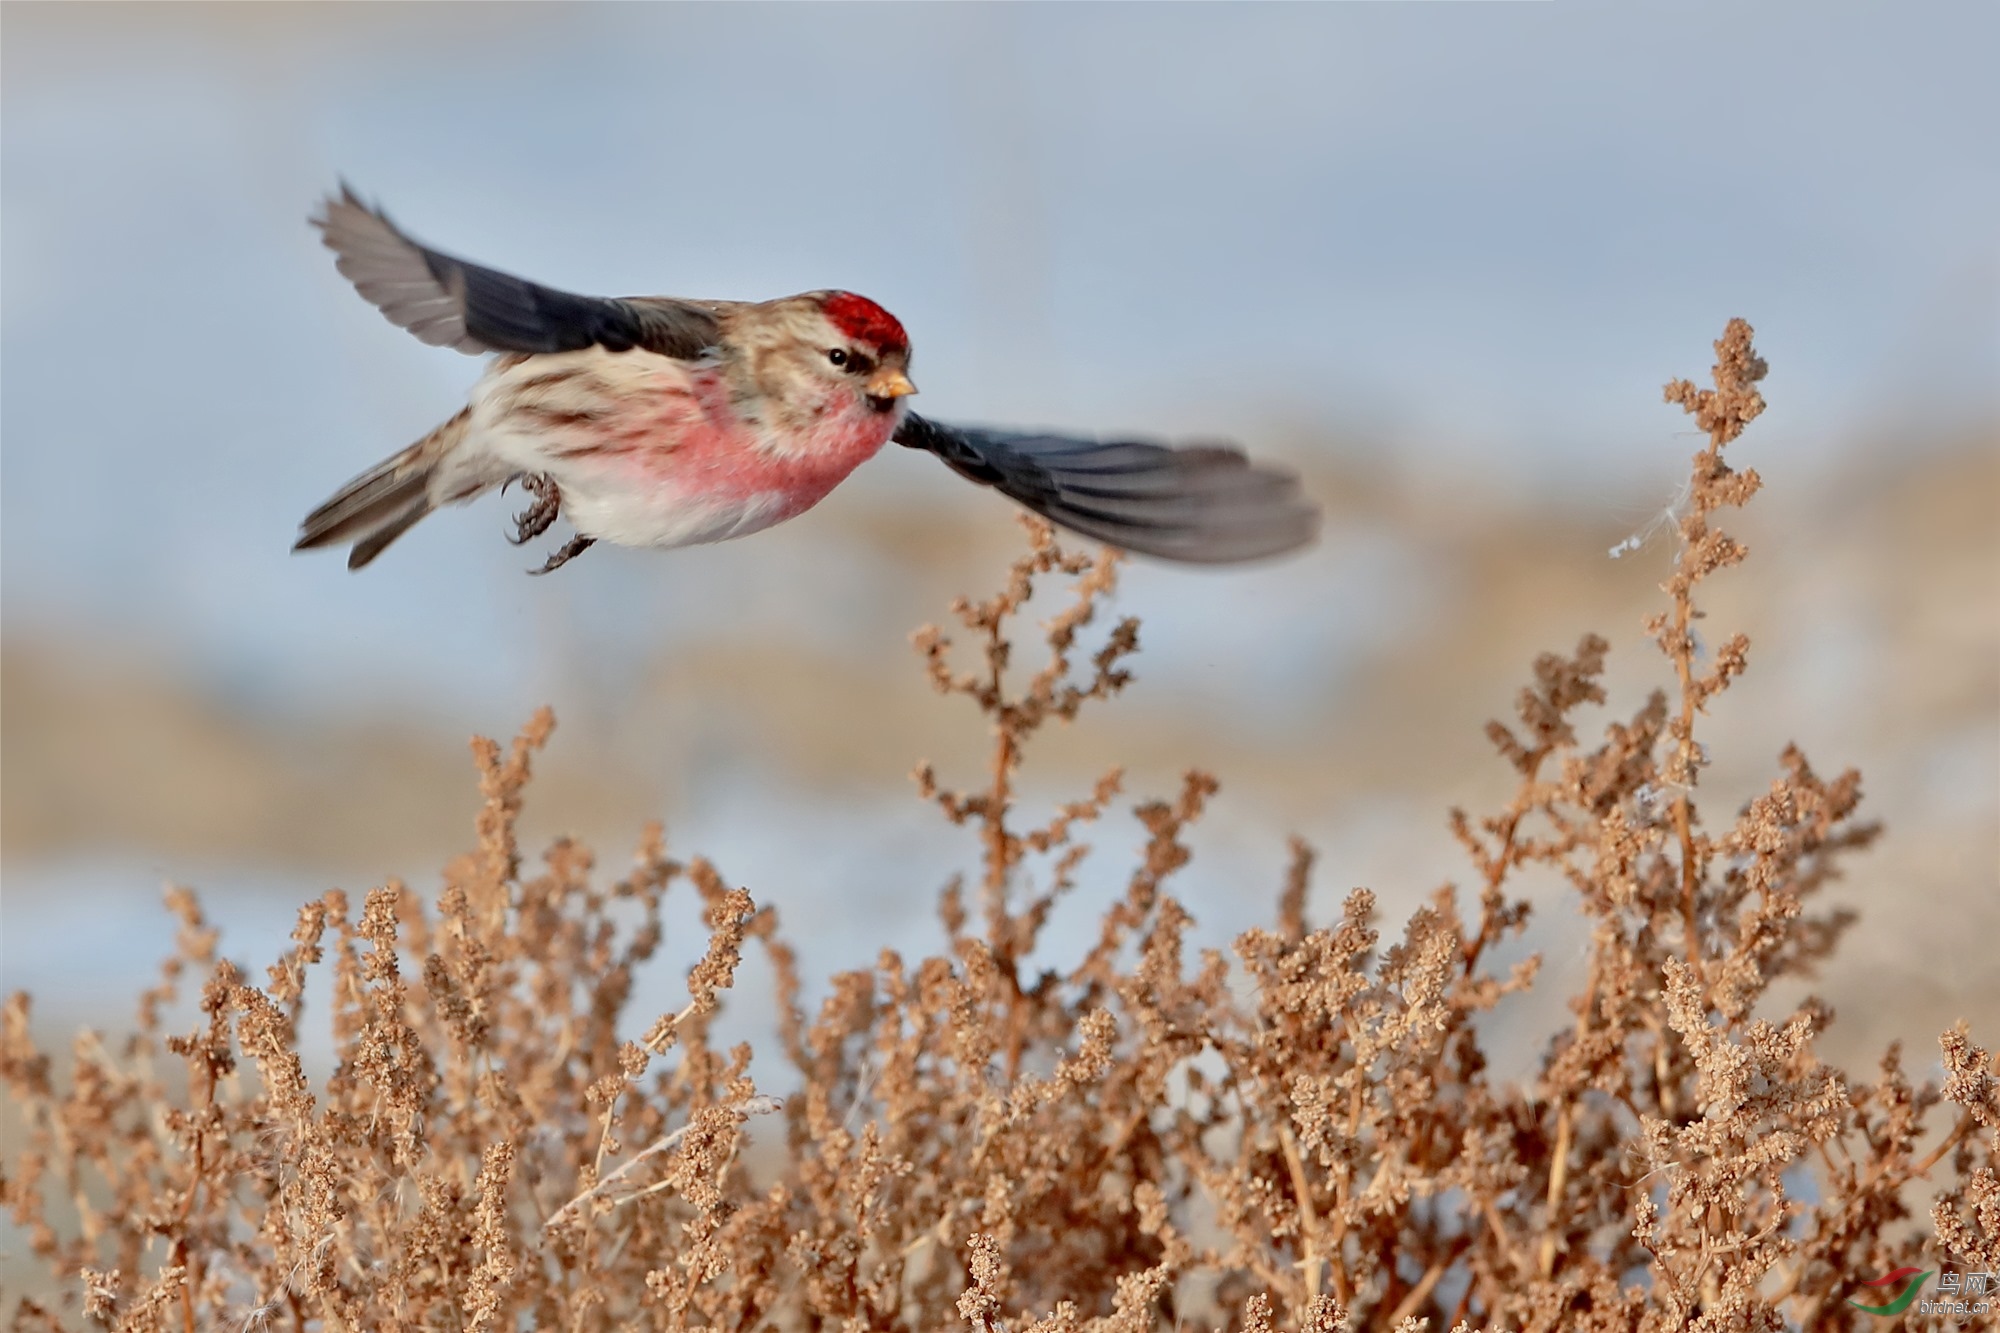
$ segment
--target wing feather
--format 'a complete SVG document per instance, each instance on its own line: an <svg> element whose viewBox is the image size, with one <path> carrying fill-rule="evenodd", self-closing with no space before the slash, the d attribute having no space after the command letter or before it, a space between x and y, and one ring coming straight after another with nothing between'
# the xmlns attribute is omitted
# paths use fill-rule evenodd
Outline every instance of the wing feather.
<svg viewBox="0 0 2000 1333"><path fill-rule="evenodd" d="M538 353L580 350L594 345L618 352L636 347L681 360L698 357L717 340L719 329L715 311L699 303L656 297L620 299L585 296L556 290L433 250L413 240L343 183L339 194L328 199L315 222L336 258L337 269L393 322L426 343L474 354L493 352Z"/></svg>
<svg viewBox="0 0 2000 1333"><path fill-rule="evenodd" d="M1320 510L1300 493L1297 476L1287 470L1251 462L1238 448L1222 445L1171 446L1136 440L1100 441L1082 437L949 426L911 414L897 431L897 443L931 452L962 475L996 489L1052 522L1081 534L1135 552L1188 563L1233 563L1283 554L1311 542L1319 527Z"/></svg>

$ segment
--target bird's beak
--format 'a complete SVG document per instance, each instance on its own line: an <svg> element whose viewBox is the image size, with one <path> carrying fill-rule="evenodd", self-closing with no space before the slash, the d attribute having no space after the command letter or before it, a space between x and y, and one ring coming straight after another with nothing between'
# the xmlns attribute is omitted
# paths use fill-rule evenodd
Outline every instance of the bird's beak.
<svg viewBox="0 0 2000 1333"><path fill-rule="evenodd" d="M903 371L886 367L872 376L866 383L866 391L869 396L879 399L890 400L917 393L917 388Z"/></svg>

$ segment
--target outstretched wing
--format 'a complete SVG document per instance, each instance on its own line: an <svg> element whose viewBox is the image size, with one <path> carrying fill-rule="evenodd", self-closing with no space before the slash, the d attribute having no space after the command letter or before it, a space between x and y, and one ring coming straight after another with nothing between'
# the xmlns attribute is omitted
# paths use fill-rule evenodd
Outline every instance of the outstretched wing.
<svg viewBox="0 0 2000 1333"><path fill-rule="evenodd" d="M1318 531L1319 508L1301 495L1296 476L1287 470L1251 463L1236 447L1217 445L1174 447L1139 441L1105 441L1049 434L948 426L910 414L896 433L897 443L934 453L960 474L994 488L1062 527L1134 552L1182 562L1222 564L1274 556L1305 546Z"/></svg>
<svg viewBox="0 0 2000 1333"><path fill-rule="evenodd" d="M432 250L404 235L382 212L369 208L344 182L339 195L328 199L321 215L313 219L337 257L337 269L393 322L426 343L474 354L490 352L543 353L578 350L596 345L616 352L638 347L677 359L693 359L714 343L719 332L715 312L700 304L664 298L597 298L558 291Z"/></svg>

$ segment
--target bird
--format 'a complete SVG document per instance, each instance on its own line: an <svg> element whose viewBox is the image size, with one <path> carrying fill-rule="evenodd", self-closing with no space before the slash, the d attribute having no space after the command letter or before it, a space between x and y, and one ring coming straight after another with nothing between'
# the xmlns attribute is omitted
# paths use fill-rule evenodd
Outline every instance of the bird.
<svg viewBox="0 0 2000 1333"><path fill-rule="evenodd" d="M427 344L492 357L459 411L427 435L350 481L303 520L294 551L348 544L348 568L360 570L431 511L518 484L531 499L509 537L517 546L542 535L562 516L575 533L531 573L549 574L597 542L666 549L748 536L804 513L889 442L927 453L1066 530L1133 553L1189 564L1230 564L1278 556L1309 544L1321 519L1292 470L1254 462L1231 443L1185 444L945 424L909 411L911 344L903 323L870 298L831 288L761 302L574 295L473 263L417 242L343 181L312 217L341 274L390 321Z"/></svg>

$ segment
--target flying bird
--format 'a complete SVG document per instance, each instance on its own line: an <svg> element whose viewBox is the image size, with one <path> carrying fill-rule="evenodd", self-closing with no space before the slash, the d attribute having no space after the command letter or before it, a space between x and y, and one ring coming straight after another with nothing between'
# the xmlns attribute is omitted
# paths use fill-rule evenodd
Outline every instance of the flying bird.
<svg viewBox="0 0 2000 1333"><path fill-rule="evenodd" d="M669 548L746 536L802 514L890 441L928 453L1062 527L1125 550L1180 562L1222 564L1279 555L1309 543L1320 518L1290 471L1251 462L1232 445L1170 446L1151 442L948 425L911 413L910 341L901 323L879 304L848 291L820 290L763 302L591 297L559 291L454 257L416 242L344 184L314 219L342 274L391 321L427 344L494 356L461 410L425 437L355 478L304 519L295 550L349 543L348 568L359 570L429 512L518 482L533 501L515 520L514 543L531 541L564 516L576 532L535 574L557 568L596 542Z"/></svg>

